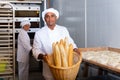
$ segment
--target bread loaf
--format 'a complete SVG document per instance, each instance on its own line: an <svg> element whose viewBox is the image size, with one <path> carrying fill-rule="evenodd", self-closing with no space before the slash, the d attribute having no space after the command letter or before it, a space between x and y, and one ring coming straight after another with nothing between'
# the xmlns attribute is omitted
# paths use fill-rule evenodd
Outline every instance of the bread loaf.
<svg viewBox="0 0 120 80"><path fill-rule="evenodd" d="M52 56L53 60L52 61L54 66L55 64L55 60L53 59L57 56L56 55L55 51L56 53L55 48L56 43L54 42L52 45L52 49L53 51Z"/></svg>
<svg viewBox="0 0 120 80"><path fill-rule="evenodd" d="M58 45L60 44L56 43L55 47L55 51L54 54L55 54L54 58L55 62L55 66L60 67L61 67L61 55Z"/></svg>
<svg viewBox="0 0 120 80"><path fill-rule="evenodd" d="M65 37L64 42L64 47L66 55L67 60L68 60L69 52L69 44L68 39L69 38Z"/></svg>
<svg viewBox="0 0 120 80"><path fill-rule="evenodd" d="M72 66L73 64L73 45L71 44L69 45L69 49L68 62L68 66Z"/></svg>
<svg viewBox="0 0 120 80"><path fill-rule="evenodd" d="M68 63L67 58L64 47L61 43L59 46L61 55L61 59L62 67L68 67Z"/></svg>
<svg viewBox="0 0 120 80"><path fill-rule="evenodd" d="M60 67L66 67L74 65L73 64L73 46L71 43L70 45L67 37L65 37L65 38L60 40L60 42L54 42L52 45L53 54L52 55L53 60L51 59L52 60L51 63L52 64L55 66Z"/></svg>

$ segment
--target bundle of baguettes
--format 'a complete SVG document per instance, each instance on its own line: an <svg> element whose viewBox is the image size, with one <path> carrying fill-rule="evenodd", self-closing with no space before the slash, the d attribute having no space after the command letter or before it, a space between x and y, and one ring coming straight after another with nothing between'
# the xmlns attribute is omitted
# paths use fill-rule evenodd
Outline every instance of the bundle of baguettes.
<svg viewBox="0 0 120 80"><path fill-rule="evenodd" d="M52 64L57 67L69 67L73 65L73 45L70 43L69 45L68 39L66 36L63 40L62 38L59 42L54 42L52 45L53 54L51 56L52 59L49 60L52 60L51 63Z"/></svg>

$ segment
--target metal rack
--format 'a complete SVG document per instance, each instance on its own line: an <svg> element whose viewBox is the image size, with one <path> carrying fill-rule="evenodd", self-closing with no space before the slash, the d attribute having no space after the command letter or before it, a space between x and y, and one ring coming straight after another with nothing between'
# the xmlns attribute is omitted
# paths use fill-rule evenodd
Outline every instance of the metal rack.
<svg viewBox="0 0 120 80"><path fill-rule="evenodd" d="M13 7L10 3L4 2L0 2L0 65L2 64L6 64L5 69L4 71L0 71L0 80L1 78L7 80L5 79L10 80L15 80L15 36L14 19L13 21L14 17L14 11Z"/></svg>
<svg viewBox="0 0 120 80"><path fill-rule="evenodd" d="M14 13L15 13L14 17L15 29L15 44L16 46L15 47L17 52L17 40L19 32L20 28L21 30L20 22L25 18L29 20L30 20L31 24L30 29L28 32L28 33L30 37L31 45L33 44L33 40L35 32L43 25L41 24L45 24L43 23L42 22L41 17L41 13L44 9L46 6L45 7L46 0L33 0L35 1L31 0L18 1L16 0L6 0L8 1L13 5L14 9ZM36 62L36 61L33 56L30 56L30 62L31 60L30 65L30 71L37 70L39 70L40 66L39 68L39 62ZM16 65L16 69L15 67L16 73L18 70L18 65ZM17 61L16 62L17 64Z"/></svg>
<svg viewBox="0 0 120 80"><path fill-rule="evenodd" d="M38 0L33 1L31 0L26 0L22 1L12 0L14 1L10 0L9 2L13 5L15 13L14 17L15 25L15 32L18 33L20 29L21 28L20 23L23 19L24 18L28 19L29 21L30 19L31 25L30 30L27 32L32 33L33 33L37 31L41 26L42 22L41 24L41 17L40 17L42 10L44 7L43 8L41 7L45 5L42 4L46 1Z"/></svg>
<svg viewBox="0 0 120 80"><path fill-rule="evenodd" d="M34 32L38 30L40 28L41 24L40 21L41 23L40 17L40 13L41 11L40 6L40 2L39 4L31 3L12 3L13 7L14 5L15 14L15 18L14 16L15 20L14 18L15 22L15 29L16 33L18 33L21 27L20 24L21 21L25 18L29 20L30 20L31 24L30 30L27 32Z"/></svg>

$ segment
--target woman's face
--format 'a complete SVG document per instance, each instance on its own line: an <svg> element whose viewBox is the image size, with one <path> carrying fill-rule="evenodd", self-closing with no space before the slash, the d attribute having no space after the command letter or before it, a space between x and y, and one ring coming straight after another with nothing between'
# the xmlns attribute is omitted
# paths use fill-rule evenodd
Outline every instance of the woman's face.
<svg viewBox="0 0 120 80"><path fill-rule="evenodd" d="M27 31L29 30L30 26L31 25L27 24L25 25L24 25L23 29Z"/></svg>
<svg viewBox="0 0 120 80"><path fill-rule="evenodd" d="M55 14L51 12L48 12L45 16L45 20L47 25L49 26L47 27L55 27L56 22L57 18Z"/></svg>

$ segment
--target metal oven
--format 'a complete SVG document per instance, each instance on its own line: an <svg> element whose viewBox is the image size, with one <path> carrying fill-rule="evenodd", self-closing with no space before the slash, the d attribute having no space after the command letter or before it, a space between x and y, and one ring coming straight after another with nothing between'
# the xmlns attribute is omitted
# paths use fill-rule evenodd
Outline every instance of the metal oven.
<svg viewBox="0 0 120 80"><path fill-rule="evenodd" d="M40 28L42 24L41 17L41 13L44 7L43 5L43 1L39 0L39 2L35 2L34 0L34 2L28 1L27 2L21 1L15 2L15 1L10 3L14 4L13 5L15 13L14 22L15 20L15 32L18 33L20 28L21 28L20 25L21 20L24 18L28 19L28 21L29 19L31 23L31 27L29 31L28 30L29 33L34 32L35 32Z"/></svg>

